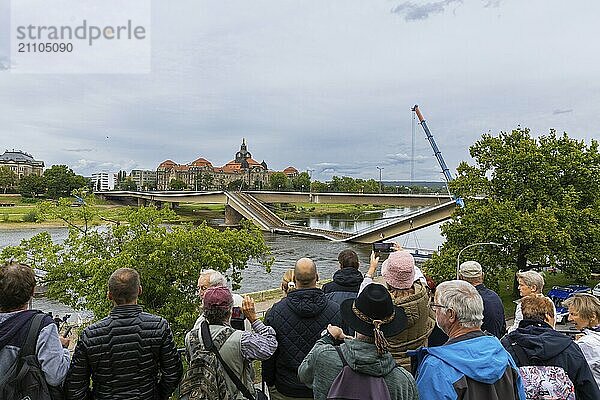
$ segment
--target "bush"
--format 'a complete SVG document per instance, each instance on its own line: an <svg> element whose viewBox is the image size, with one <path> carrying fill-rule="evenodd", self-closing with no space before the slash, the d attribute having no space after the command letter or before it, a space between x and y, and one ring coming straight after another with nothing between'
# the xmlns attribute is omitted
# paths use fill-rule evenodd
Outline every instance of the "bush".
<svg viewBox="0 0 600 400"><path fill-rule="evenodd" d="M31 211L24 215L23 214L22 221L25 222L36 222L39 220L37 211Z"/></svg>
<svg viewBox="0 0 600 400"><path fill-rule="evenodd" d="M8 222L10 217L11 216L7 213L4 213L2 217L2 219L4 222Z"/></svg>

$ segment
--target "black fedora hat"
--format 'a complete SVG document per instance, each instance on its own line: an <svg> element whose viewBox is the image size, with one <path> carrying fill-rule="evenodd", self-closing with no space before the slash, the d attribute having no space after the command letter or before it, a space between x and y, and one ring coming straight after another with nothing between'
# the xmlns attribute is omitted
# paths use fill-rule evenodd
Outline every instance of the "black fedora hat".
<svg viewBox="0 0 600 400"><path fill-rule="evenodd" d="M390 294L383 285L373 283L366 286L356 299L348 299L342 302L340 306L340 310L342 318L346 324L357 332L370 337L374 337L374 320L379 320L384 322L380 325L380 329L384 336L389 337L396 335L403 331L407 326L407 317L402 307L394 306Z"/></svg>

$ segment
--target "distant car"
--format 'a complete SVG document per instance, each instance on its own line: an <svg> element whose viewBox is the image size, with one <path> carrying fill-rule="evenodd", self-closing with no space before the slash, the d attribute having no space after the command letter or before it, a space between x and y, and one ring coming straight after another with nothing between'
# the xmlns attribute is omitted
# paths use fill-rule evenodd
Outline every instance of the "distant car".
<svg viewBox="0 0 600 400"><path fill-rule="evenodd" d="M564 287L555 286L549 291L548 296L553 302L556 308L556 323L565 322L568 314L568 309L562 306L563 301L577 293L590 293L590 287L581 285L569 285Z"/></svg>
<svg viewBox="0 0 600 400"><path fill-rule="evenodd" d="M597 297L600 298L600 283L598 283L594 288L592 291L592 294Z"/></svg>

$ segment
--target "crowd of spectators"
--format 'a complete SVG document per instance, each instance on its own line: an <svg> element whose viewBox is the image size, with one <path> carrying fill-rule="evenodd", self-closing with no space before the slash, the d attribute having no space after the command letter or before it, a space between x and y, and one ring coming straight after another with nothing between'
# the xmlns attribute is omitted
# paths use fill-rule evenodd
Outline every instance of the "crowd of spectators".
<svg viewBox="0 0 600 400"><path fill-rule="evenodd" d="M339 268L330 282L318 288L319 275L315 261L303 257L281 277L282 298L259 319L253 299L235 294L227 287L227 279L219 272L208 268L199 274L197 288L203 304L196 322L185 337L185 370L168 322L164 318L144 312L137 300L143 291L142 279L135 269L119 268L108 278L108 298L114 303L110 314L81 331L72 356L67 349L70 341L60 336L52 318L28 307L37 281L32 268L9 259L0 269L0 399L11 384L5 377L12 376L29 337L36 337L35 359L44 378L41 384L53 399L169 399L176 392L179 399L319 399L336 398L506 400L535 398L600 399L600 301L591 294L578 294L565 301L570 320L580 333L575 339L555 330L556 310L552 301L543 295L544 277L535 271L517 272L520 295L513 324L507 329L504 306L498 294L485 286L484 268L473 259L458 266L458 280L442 282L435 286L419 269L410 253L397 244L381 266L381 278L376 279L380 256L372 252L366 272L362 273L357 253L346 249L338 255ZM253 361L261 361L260 376L256 376Z"/></svg>

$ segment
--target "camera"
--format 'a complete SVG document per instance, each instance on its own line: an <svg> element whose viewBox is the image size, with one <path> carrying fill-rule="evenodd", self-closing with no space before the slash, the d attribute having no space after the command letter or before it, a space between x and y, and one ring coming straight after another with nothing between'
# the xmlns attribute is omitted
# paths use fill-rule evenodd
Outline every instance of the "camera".
<svg viewBox="0 0 600 400"><path fill-rule="evenodd" d="M232 314L230 324L234 329L240 330L244 330L244 322L245 316L242 311L240 307L233 307L232 310Z"/></svg>
<svg viewBox="0 0 600 400"><path fill-rule="evenodd" d="M373 251L378 252L380 252L389 253L394 251L393 247L395 243L389 242L375 242L377 243L373 243Z"/></svg>

